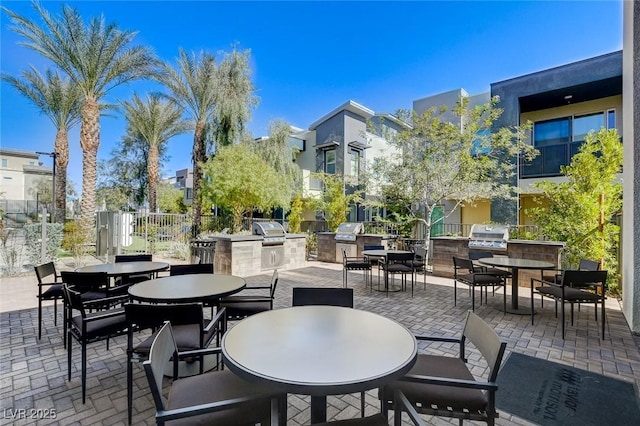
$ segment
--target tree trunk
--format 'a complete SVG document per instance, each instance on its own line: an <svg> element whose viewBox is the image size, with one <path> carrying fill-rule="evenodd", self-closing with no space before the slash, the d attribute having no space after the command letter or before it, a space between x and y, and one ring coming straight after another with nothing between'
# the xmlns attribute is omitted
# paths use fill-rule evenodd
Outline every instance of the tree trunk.
<svg viewBox="0 0 640 426"><path fill-rule="evenodd" d="M158 160L158 146L150 143L148 154L147 170L148 174L148 189L149 211L152 213L157 213L157 188L159 179Z"/></svg>
<svg viewBox="0 0 640 426"><path fill-rule="evenodd" d="M200 191L202 175L202 171L200 164L205 162L206 160L205 122L201 121L196 124L194 136L194 142L192 155L193 165L193 204L192 208L193 220L193 227L192 232L194 238L200 233L201 229L202 203L202 199Z"/></svg>
<svg viewBox="0 0 640 426"><path fill-rule="evenodd" d="M94 227L94 220L96 205L95 200L96 184L97 176L96 161L100 138L99 110L98 103L93 99L86 99L82 109L82 120L80 132L80 143L83 153L83 176L81 206L81 228L90 236Z"/></svg>
<svg viewBox="0 0 640 426"><path fill-rule="evenodd" d="M67 169L69 156L68 137L66 129L60 128L57 133L55 139L54 152L56 153L55 160L56 164L55 185L55 191L54 222L64 223L66 219L66 198L67 176Z"/></svg>

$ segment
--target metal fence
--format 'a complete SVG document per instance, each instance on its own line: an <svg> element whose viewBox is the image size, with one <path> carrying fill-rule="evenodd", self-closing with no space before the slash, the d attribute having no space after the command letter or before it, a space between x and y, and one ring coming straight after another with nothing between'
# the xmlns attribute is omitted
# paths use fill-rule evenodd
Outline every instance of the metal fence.
<svg viewBox="0 0 640 426"><path fill-rule="evenodd" d="M51 203L39 201L40 200L10 200L0 199L0 209L5 221L5 226L12 228L21 228L26 224L37 222L39 222L39 215L45 207L47 211L51 212Z"/></svg>

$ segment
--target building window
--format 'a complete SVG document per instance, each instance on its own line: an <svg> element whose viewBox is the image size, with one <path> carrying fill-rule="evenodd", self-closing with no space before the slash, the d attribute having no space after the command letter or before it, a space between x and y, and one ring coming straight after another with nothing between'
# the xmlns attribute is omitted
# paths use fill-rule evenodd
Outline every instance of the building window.
<svg viewBox="0 0 640 426"><path fill-rule="evenodd" d="M352 150L350 153L350 175L356 178L360 177L359 176L360 164L360 152L356 150Z"/></svg>
<svg viewBox="0 0 640 426"><path fill-rule="evenodd" d="M8 160L4 158L2 159L1 160L1 167L5 168L8 167Z"/></svg>
<svg viewBox="0 0 640 426"><path fill-rule="evenodd" d="M554 119L534 123L533 132L533 144L540 154L530 162L524 162L521 167L521 177L561 176L561 167L569 165L573 156L577 153L584 142L588 133L592 131L597 131L604 127L610 129L615 128L616 118L616 113L614 109L594 113Z"/></svg>
<svg viewBox="0 0 640 426"><path fill-rule="evenodd" d="M328 174L335 174L336 172L336 153L335 149L331 150L328 150L324 151L324 163L325 165L324 172Z"/></svg>

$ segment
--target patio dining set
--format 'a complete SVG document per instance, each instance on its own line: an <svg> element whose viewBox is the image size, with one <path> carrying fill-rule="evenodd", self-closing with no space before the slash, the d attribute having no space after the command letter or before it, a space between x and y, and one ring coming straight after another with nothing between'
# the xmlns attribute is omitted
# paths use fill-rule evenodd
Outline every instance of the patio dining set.
<svg viewBox="0 0 640 426"><path fill-rule="evenodd" d="M327 424L327 395L361 393L361 415L336 424L389 424L389 412L393 410L395 424L400 424L403 413L413 424L425 424L418 413L494 423L497 415L495 403L496 381L506 344L482 318L475 313L475 300L464 321L461 336L438 337L434 340L459 345L459 357L420 354L418 342L434 338L413 335L405 326L388 317L354 308L353 289L348 287L345 275L343 288L293 287L291 307L273 309L279 275L274 269L269 285L251 286L241 277L213 273L213 264L172 265L153 261L150 255L118 257L115 263L89 266L58 275L53 264L38 265L39 301L63 299L65 345L68 358L68 381L72 375L72 348L74 339L82 348L81 373L82 403L86 397L87 344L105 340L126 334L128 419L132 422L134 364L142 362L156 409L155 421L159 424L179 418L188 424L192 420L212 424L287 424L287 394L310 395L311 424ZM362 260L371 265L374 258L384 276L381 291L401 291L407 287L406 274L411 275L412 292L415 273L427 268L416 255L369 247ZM498 276L503 288L522 265L492 265L490 258L481 258L464 273L456 274L455 282L467 284L473 294L481 276ZM465 362L465 342L471 342L480 352L489 367L489 376L476 379ZM365 417L365 390L377 389L381 412ZM553 277L553 289L578 280L567 271ZM373 271L364 269L364 275L369 291L373 291ZM407 268L400 285L394 286L393 274L403 269ZM550 282L542 276L535 290L541 294ZM592 274L584 284L592 287L595 281ZM40 339L42 322L40 305L38 323ZM168 399L162 396L168 385L170 390ZM480 286L485 292L486 300L488 281ZM499 267L512 267L512 273Z"/></svg>

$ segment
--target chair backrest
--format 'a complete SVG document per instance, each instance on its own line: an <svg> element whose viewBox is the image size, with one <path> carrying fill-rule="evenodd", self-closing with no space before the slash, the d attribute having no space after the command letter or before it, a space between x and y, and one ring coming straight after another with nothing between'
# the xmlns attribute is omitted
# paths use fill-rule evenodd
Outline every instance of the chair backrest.
<svg viewBox="0 0 640 426"><path fill-rule="evenodd" d="M275 296L275 293L279 278L278 270L276 268L272 274L271 283L270 298L273 300Z"/></svg>
<svg viewBox="0 0 640 426"><path fill-rule="evenodd" d="M589 271L596 271L600 270L600 262L587 259L581 259L579 263L578 270Z"/></svg>
<svg viewBox="0 0 640 426"><path fill-rule="evenodd" d="M457 273L459 269L465 269L469 271L470 273L473 272L473 263L470 259L466 259L454 256L453 255L454 270L454 274L456 274Z"/></svg>
<svg viewBox="0 0 640 426"><path fill-rule="evenodd" d="M81 293L75 290L71 289L69 285L65 283L62 287L63 291L63 295L66 305L69 310L69 315L74 309L80 312L82 318L86 318L86 313L82 301L81 297Z"/></svg>
<svg viewBox="0 0 640 426"><path fill-rule="evenodd" d="M97 289L104 286L105 288L109 283L109 278L107 272L83 272L61 271L61 277L62 281L75 290L81 293Z"/></svg>
<svg viewBox="0 0 640 426"><path fill-rule="evenodd" d="M115 258L115 263L131 262L144 261L152 261L152 254L129 254L125 255L116 255Z"/></svg>
<svg viewBox="0 0 640 426"><path fill-rule="evenodd" d="M293 287L292 306L325 305L347 307L353 308L353 288L326 288L304 287Z"/></svg>
<svg viewBox="0 0 640 426"><path fill-rule="evenodd" d="M382 245L364 245L363 248L363 250L384 250L384 246Z"/></svg>
<svg viewBox="0 0 640 426"><path fill-rule="evenodd" d="M492 327L487 324L483 319L471 311L468 311L464 327L463 334L464 338L468 339L480 352L489 366L490 370L488 381L495 382L500 367L506 346L506 342L501 342L498 336Z"/></svg>
<svg viewBox="0 0 640 426"><path fill-rule="evenodd" d="M163 378L166 366L172 358L177 359L177 347L170 323L166 322L156 335L151 346L148 358L143 364L157 411L164 411L164 401L162 395L162 390Z"/></svg>
<svg viewBox="0 0 640 426"><path fill-rule="evenodd" d="M214 269L213 264L198 264L170 265L170 276L180 275L214 273Z"/></svg>
<svg viewBox="0 0 640 426"><path fill-rule="evenodd" d="M416 256L423 260L426 260L428 251L428 247L426 246L420 245L416 245L412 248Z"/></svg>
<svg viewBox="0 0 640 426"><path fill-rule="evenodd" d="M43 279L48 277L53 276L55 282L57 275L55 268L55 264L53 262L49 262L34 267L35 273L39 284L43 284Z"/></svg>
<svg viewBox="0 0 640 426"><path fill-rule="evenodd" d="M562 281L563 285L579 289L586 288L593 288L594 286L601 285L606 289L607 271L594 270L564 270L562 277Z"/></svg>
<svg viewBox="0 0 640 426"><path fill-rule="evenodd" d="M470 251L467 257L471 260L477 260L483 258L490 258L494 257L493 253L484 251Z"/></svg>
<svg viewBox="0 0 640 426"><path fill-rule="evenodd" d="M415 253L411 252L405 253L390 253L392 252L388 253L386 257L387 259L387 263L407 263L413 261L415 258Z"/></svg>
<svg viewBox="0 0 640 426"><path fill-rule="evenodd" d="M203 306L197 303L183 304L172 304L168 305L154 304L127 303L125 306L125 315L128 324L135 325L139 330L160 327L164 322L169 321L173 326L178 325L197 324L203 327Z"/></svg>

